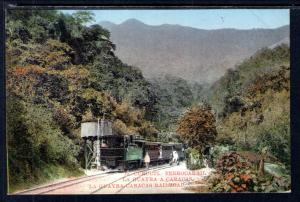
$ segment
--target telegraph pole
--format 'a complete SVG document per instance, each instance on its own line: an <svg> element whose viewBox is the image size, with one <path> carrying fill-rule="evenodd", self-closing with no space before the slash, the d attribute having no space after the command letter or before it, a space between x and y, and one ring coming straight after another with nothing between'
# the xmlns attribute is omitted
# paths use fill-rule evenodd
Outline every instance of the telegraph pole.
<svg viewBox="0 0 300 202"><path fill-rule="evenodd" d="M104 118L105 114L104 112L103 117L101 120L101 135L103 138L104 134ZM100 168L101 166L101 144L99 139L99 166ZM99 136L97 137L99 138ZM99 122L99 119L98 120Z"/></svg>
<svg viewBox="0 0 300 202"><path fill-rule="evenodd" d="M100 122L100 120L98 117L97 132L97 142L96 146L97 148L96 153L97 151L96 156L96 163L97 169L99 169L101 165L100 164L100 136L99 138L100 134L100 124L99 126Z"/></svg>

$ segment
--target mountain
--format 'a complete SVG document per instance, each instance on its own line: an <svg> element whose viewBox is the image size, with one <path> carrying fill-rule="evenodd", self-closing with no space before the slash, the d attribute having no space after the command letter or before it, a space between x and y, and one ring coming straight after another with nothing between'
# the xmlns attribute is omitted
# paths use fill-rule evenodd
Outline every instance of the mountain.
<svg viewBox="0 0 300 202"><path fill-rule="evenodd" d="M116 24L109 22L100 22L99 24L111 32L111 39L117 45L116 55L123 61L131 65L137 66L142 69L144 75L149 78L169 74L182 77L187 80L202 83L212 82L216 80L225 73L226 69L231 68L253 54L259 49L263 47L272 47L279 44L277 43L289 41L289 25L274 29L253 29L247 30L227 29L207 30L177 25L164 24L156 26L147 25L135 19L130 19L120 24Z"/></svg>
<svg viewBox="0 0 300 202"><path fill-rule="evenodd" d="M268 47L268 48L273 49L277 47L282 44L287 44L289 47L290 43L290 38L288 37L286 37L284 38L278 42Z"/></svg>

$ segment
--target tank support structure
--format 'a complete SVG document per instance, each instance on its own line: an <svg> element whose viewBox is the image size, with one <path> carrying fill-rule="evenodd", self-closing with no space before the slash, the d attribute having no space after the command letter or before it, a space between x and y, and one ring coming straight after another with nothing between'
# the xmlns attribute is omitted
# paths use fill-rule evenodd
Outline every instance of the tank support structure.
<svg viewBox="0 0 300 202"><path fill-rule="evenodd" d="M84 148L85 164L85 170L92 168L92 166L96 159L95 160L96 156L94 144L94 139L92 138L85 138L84 141Z"/></svg>
<svg viewBox="0 0 300 202"><path fill-rule="evenodd" d="M81 137L83 138L84 142L84 150L85 166L85 170L90 169L95 166L97 169L101 169L101 145L102 137L105 135L113 135L112 128L112 123L109 121L104 119L104 115L103 117L100 121L100 118L94 121L85 122L81 123Z"/></svg>

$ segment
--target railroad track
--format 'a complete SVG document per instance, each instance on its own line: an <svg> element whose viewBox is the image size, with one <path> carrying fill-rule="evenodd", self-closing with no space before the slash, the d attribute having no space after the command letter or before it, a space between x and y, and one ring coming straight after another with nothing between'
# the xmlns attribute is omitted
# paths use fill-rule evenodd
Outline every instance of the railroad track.
<svg viewBox="0 0 300 202"><path fill-rule="evenodd" d="M138 176L133 179L127 183L122 187L115 192L113 193L120 193L123 189L127 188L125 187L138 179L143 176L147 174L147 172L151 171L161 170L163 169L173 167L168 165L164 165L162 166L157 166L152 169L146 170L148 169L139 170L117 179L112 182L108 183L93 191L89 194L96 194L102 190L103 189L112 184L124 179L128 177L137 174L135 173L140 173L142 171L146 171L146 172L142 172L141 175Z"/></svg>
<svg viewBox="0 0 300 202"><path fill-rule="evenodd" d="M110 175L117 172L108 172L106 173L97 174L90 176L86 176L70 180L56 183L40 187L38 187L16 193L17 195L30 194L35 194L40 195L38 194L43 194L60 189L78 184L92 180L97 179L99 179L108 176L112 176Z"/></svg>
<svg viewBox="0 0 300 202"><path fill-rule="evenodd" d="M86 176L66 181L52 184L23 191L16 193L18 195L33 194L35 195L48 194L51 192L65 188L73 186L79 184L97 179L101 179L106 177L110 177L120 173L119 171L110 171L112 172L103 173L90 176ZM114 183L124 179L130 176L134 175L138 173L142 173L139 175L132 180L128 182L125 186L117 190L115 193L118 193L122 191L128 185L136 180L141 177L147 174L148 173L146 172L159 170L171 167L172 166L167 165L164 165L160 166L156 166L148 170L144 168L140 169L137 170L131 173L121 177L111 182L106 184L95 190L91 192L90 193L90 194L94 194L101 193L100 191L110 185Z"/></svg>

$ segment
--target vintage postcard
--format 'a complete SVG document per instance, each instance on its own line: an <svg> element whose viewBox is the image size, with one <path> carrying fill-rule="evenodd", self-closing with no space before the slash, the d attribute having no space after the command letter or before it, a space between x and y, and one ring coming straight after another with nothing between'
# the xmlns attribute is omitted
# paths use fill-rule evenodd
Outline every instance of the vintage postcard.
<svg viewBox="0 0 300 202"><path fill-rule="evenodd" d="M291 192L290 111L290 9L111 9L70 10L22 9L12 8L6 10L5 18L6 96L6 120L8 195L32 195L124 194L207 193Z"/></svg>

